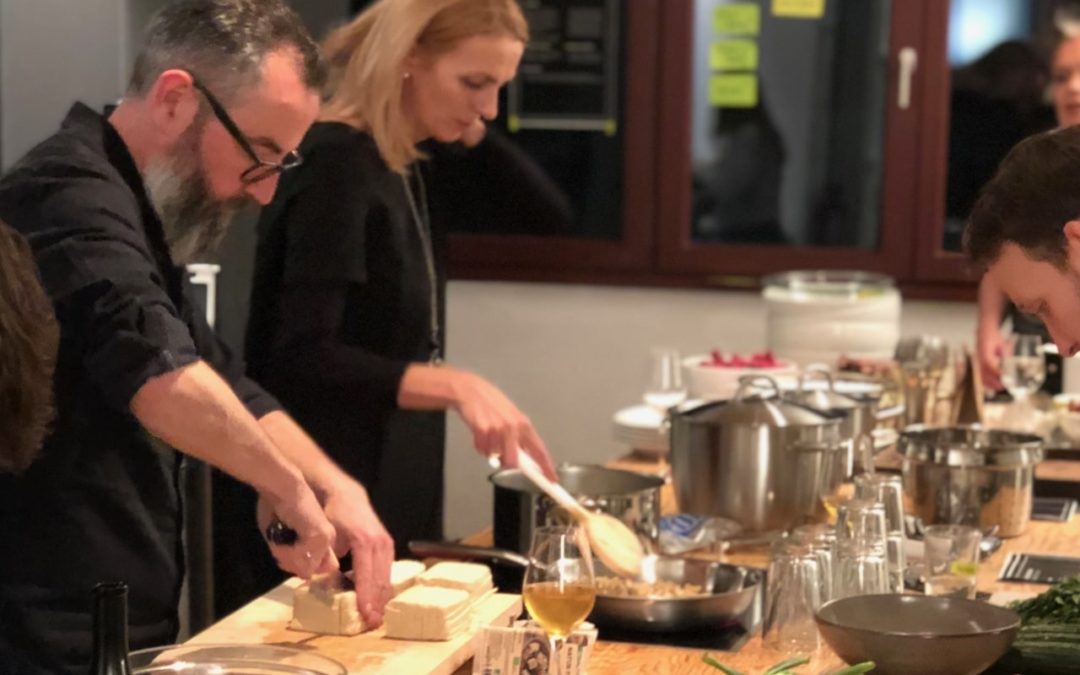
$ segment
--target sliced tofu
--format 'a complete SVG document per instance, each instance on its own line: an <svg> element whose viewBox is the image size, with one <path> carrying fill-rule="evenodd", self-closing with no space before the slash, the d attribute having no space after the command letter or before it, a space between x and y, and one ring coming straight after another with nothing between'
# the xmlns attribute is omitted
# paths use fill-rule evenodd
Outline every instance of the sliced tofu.
<svg viewBox="0 0 1080 675"><path fill-rule="evenodd" d="M464 590L418 585L406 590L388 603L384 617L385 635L389 638L432 641L450 640L467 629L472 619L472 605L469 593Z"/></svg>
<svg viewBox="0 0 1080 675"><path fill-rule="evenodd" d="M289 626L295 630L334 635L354 635L364 632L367 628L357 608L356 592L351 586L351 573L345 582L338 573L314 577L295 589L293 601L293 618ZM391 570L392 594L395 596L413 585L424 569L424 564L410 559L393 562Z"/></svg>
<svg viewBox="0 0 1080 675"><path fill-rule="evenodd" d="M415 584L417 577L425 571L425 566L422 562L410 560L394 561L391 571L391 577L392 593L394 597Z"/></svg>
<svg viewBox="0 0 1080 675"><path fill-rule="evenodd" d="M477 601L494 588L490 570L486 565L473 563L453 562L440 562L424 572L417 578L417 585L463 590L468 593L471 601Z"/></svg>
<svg viewBox="0 0 1080 675"><path fill-rule="evenodd" d="M338 635L355 635L363 632L366 628L357 608L356 594L354 590L343 588L337 583L338 573L315 577L295 589L293 601L293 618L289 626L293 629L316 633Z"/></svg>

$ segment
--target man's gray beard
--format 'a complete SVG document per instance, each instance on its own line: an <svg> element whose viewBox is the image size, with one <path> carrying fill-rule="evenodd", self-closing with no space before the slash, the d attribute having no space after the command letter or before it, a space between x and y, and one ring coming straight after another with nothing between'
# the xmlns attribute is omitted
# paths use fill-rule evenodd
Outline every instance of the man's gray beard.
<svg viewBox="0 0 1080 675"><path fill-rule="evenodd" d="M217 252L235 212L249 200L242 198L221 201L212 195L205 172L200 164L198 149L199 128L194 125L177 144L176 151L169 157L147 166L143 174L143 180L150 200L160 218L173 262L180 266L210 260Z"/></svg>

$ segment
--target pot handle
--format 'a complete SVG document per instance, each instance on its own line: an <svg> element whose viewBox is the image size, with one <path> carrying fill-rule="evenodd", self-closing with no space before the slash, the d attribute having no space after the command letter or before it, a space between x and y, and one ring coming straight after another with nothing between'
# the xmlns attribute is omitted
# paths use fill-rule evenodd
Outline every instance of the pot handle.
<svg viewBox="0 0 1080 675"><path fill-rule="evenodd" d="M742 401L748 394L750 389L754 387L756 382L764 382L771 386L775 398L781 398L781 391L779 386L775 379L769 376L757 374L758 375L744 375L739 378L739 385L734 398L735 401Z"/></svg>
<svg viewBox="0 0 1080 675"><path fill-rule="evenodd" d="M407 545L412 554L421 558L447 558L459 560L482 560L506 563L524 568L528 566L528 558L518 553L506 550L460 544L449 542L411 541Z"/></svg>
<svg viewBox="0 0 1080 675"><path fill-rule="evenodd" d="M803 391L805 382L815 379L810 376L817 376L826 380L828 384L828 391L835 392L835 382L832 374L825 364L814 364L807 367L799 377L798 384L798 390Z"/></svg>

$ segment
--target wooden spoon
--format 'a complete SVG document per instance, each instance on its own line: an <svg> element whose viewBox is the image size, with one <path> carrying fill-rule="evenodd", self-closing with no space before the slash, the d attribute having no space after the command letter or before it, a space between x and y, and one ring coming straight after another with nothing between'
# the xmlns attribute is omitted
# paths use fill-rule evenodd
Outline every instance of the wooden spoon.
<svg viewBox="0 0 1080 675"><path fill-rule="evenodd" d="M622 577L637 578L641 575L644 556L643 546L635 533L623 522L608 514L592 512L586 509L561 485L548 479L535 462L523 449L518 450L518 465L524 475L558 504L564 508L584 531L589 540L592 549L608 569Z"/></svg>

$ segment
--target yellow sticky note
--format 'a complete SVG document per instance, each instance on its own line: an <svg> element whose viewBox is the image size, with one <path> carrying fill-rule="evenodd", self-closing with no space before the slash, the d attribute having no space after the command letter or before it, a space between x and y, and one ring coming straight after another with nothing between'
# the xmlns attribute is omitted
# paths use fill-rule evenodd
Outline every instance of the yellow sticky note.
<svg viewBox="0 0 1080 675"><path fill-rule="evenodd" d="M758 78L756 74L743 73L711 75L709 82L709 103L715 107L742 108L750 108L758 106Z"/></svg>
<svg viewBox="0 0 1080 675"><path fill-rule="evenodd" d="M720 34L755 35L759 33L761 23L760 8L757 4L743 3L721 5L715 8L713 18L714 32Z"/></svg>
<svg viewBox="0 0 1080 675"><path fill-rule="evenodd" d="M709 58L710 70L748 71L757 70L759 63L759 52L757 43L750 40L717 40L710 43Z"/></svg>
<svg viewBox="0 0 1080 675"><path fill-rule="evenodd" d="M821 18L824 14L826 0L772 0L772 12L774 16L781 17L810 19Z"/></svg>

